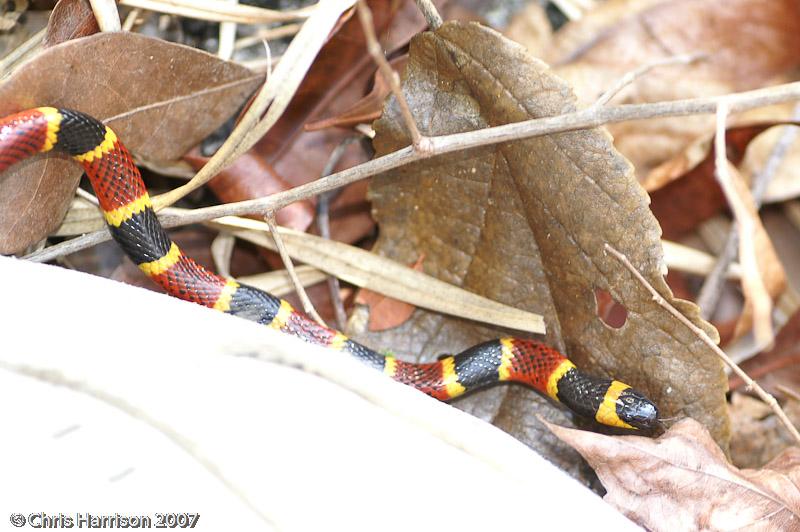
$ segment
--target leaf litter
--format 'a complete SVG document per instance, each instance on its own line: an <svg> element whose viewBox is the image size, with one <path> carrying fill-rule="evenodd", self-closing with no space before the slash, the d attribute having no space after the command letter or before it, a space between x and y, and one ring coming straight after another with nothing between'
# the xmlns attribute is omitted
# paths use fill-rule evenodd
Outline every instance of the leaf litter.
<svg viewBox="0 0 800 532"><path fill-rule="evenodd" d="M658 404L663 418L695 416L726 449L730 430L725 399L726 384L720 361L694 334L667 315L603 248L607 242L623 252L668 301L714 338L717 332L699 317L696 305L674 298L664 280L660 230L648 207L648 200L635 179L630 163L616 152L607 133L597 129L533 138L439 157L376 177L370 186L373 211L382 231L374 251L406 264L425 253L425 272L497 301L544 315L549 329L545 340L566 352L581 368L599 375L611 375L642 390ZM402 88L420 130L426 135L442 135L574 111L576 103L569 87L518 45L477 24L447 22L435 32L420 33L412 42ZM402 353L417 353L418 360L430 360L442 352L457 351L484 339L512 333L419 311L404 326L365 339L377 347L391 346ZM527 389L505 387L478 393L456 405L483 417L559 463L553 441L531 417L546 401ZM410 144L393 98L375 126L377 156L389 153ZM605 290L628 311L627 322L618 329L608 328L597 315L595 289Z"/></svg>

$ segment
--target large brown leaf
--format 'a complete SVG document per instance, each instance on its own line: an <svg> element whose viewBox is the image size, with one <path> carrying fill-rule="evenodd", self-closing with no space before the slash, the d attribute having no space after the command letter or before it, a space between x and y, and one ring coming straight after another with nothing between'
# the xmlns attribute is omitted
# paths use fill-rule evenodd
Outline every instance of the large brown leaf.
<svg viewBox="0 0 800 532"><path fill-rule="evenodd" d="M46 105L70 108L91 114L111 126L135 155L154 160L171 160L177 158L214 130L237 110L262 79L245 68L191 48L131 33L103 33L53 46L22 67L0 85L0 117L27 108ZM66 211L81 173L79 168L67 160L50 157L43 159L30 159L0 176L0 253L14 253L39 240L58 226Z"/></svg>
<svg viewBox="0 0 800 532"><path fill-rule="evenodd" d="M581 367L595 374L612 375L645 391L659 406L663 417L691 415L701 420L722 446L727 445L729 426L724 396L726 385L720 362L696 336L669 316L613 257L603 252L606 242L624 252L660 293L715 338L716 331L699 318L695 305L674 299L663 278L660 228L648 208L648 198L634 179L631 164L615 151L608 134L600 129L552 135L461 152L407 166L373 180L371 196L382 234L375 250L402 263L410 263L425 253L425 272L500 302L545 315L548 328L547 341L567 352ZM576 100L565 83L549 73L545 65L527 55L522 47L479 25L450 22L434 32L418 35L412 42L403 88L419 127L427 135L447 134L573 111ZM457 351L481 340L510 333L417 310L411 320L395 331L366 339L377 348L392 347L427 360L444 351ZM522 387L500 387L456 403L486 418L560 462L547 448L554 443L532 415L544 400ZM376 125L375 150L382 155L410 144L393 99ZM597 317L595 289L605 290L628 309L627 323L614 329ZM550 416L562 415L552 409L545 409Z"/></svg>
<svg viewBox="0 0 800 532"><path fill-rule="evenodd" d="M610 0L577 21L565 25L556 35L553 45L545 59L554 66L557 73L573 85L581 101L591 102L625 73L651 61L681 53L705 53L706 58L693 64L658 68L627 87L614 101L622 103L652 102L720 94L763 86L788 76L795 77L800 58L796 52L800 47L800 4L794 0L731 0L723 3L713 0ZM698 136L713 130L713 117L699 116L657 119L609 126L618 149L633 162L639 175L644 176L653 167L677 154Z"/></svg>
<svg viewBox="0 0 800 532"><path fill-rule="evenodd" d="M550 429L580 452L593 467L607 490L606 501L649 530L796 530L800 524L800 448L789 448L760 470L738 469L728 463L723 453L702 426L691 418L678 423L656 441L636 436L612 437L550 425Z"/></svg>

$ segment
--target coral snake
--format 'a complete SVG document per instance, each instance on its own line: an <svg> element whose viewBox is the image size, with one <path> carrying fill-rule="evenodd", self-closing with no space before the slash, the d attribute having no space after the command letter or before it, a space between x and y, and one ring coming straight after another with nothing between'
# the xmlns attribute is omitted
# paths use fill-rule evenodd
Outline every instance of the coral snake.
<svg viewBox="0 0 800 532"><path fill-rule="evenodd" d="M90 116L71 110L42 107L18 113L0 120L0 172L33 154L55 150L65 152L83 167L93 186L111 235L140 269L173 296L266 325L312 343L348 353L394 379L441 400L448 400L478 388L504 381L524 383L582 415L607 425L626 428L651 429L659 423L657 407L642 394L621 382L587 375L556 350L538 341L510 338L497 339L474 346L454 356L446 356L433 363L411 363L381 354L348 338L340 332L321 326L280 299L260 290L211 273L181 252L159 223L140 174L129 153L110 128Z"/></svg>

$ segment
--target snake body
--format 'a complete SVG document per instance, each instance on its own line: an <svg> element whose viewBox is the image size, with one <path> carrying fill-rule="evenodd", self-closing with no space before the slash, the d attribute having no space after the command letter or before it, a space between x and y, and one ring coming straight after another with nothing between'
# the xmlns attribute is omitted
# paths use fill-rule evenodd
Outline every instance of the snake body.
<svg viewBox="0 0 800 532"><path fill-rule="evenodd" d="M259 323L318 345L345 352L394 379L441 400L450 400L472 390L507 381L528 385L579 414L607 425L634 429L651 429L658 424L658 409L644 395L619 381L591 376L584 373L558 351L541 342L515 338L503 338L482 343L453 356L445 356L433 363L412 363L386 356L350 339L338 331L319 325L285 301L260 290L214 274L183 254L158 221L142 178L129 152L111 129L88 115L72 110L41 106L0 119L0 172L34 154L56 150L67 154L83 167L92 184L111 234L127 255L143 272L173 296Z"/></svg>

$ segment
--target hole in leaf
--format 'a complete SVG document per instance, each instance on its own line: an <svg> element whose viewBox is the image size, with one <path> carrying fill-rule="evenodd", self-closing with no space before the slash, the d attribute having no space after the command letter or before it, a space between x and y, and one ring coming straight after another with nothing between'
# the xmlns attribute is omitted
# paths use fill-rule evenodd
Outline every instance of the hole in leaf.
<svg viewBox="0 0 800 532"><path fill-rule="evenodd" d="M628 313L626 307L620 303L616 301L608 291L596 287L595 292L596 310L598 317L602 320L604 324L612 328L617 329L621 328L626 322Z"/></svg>

